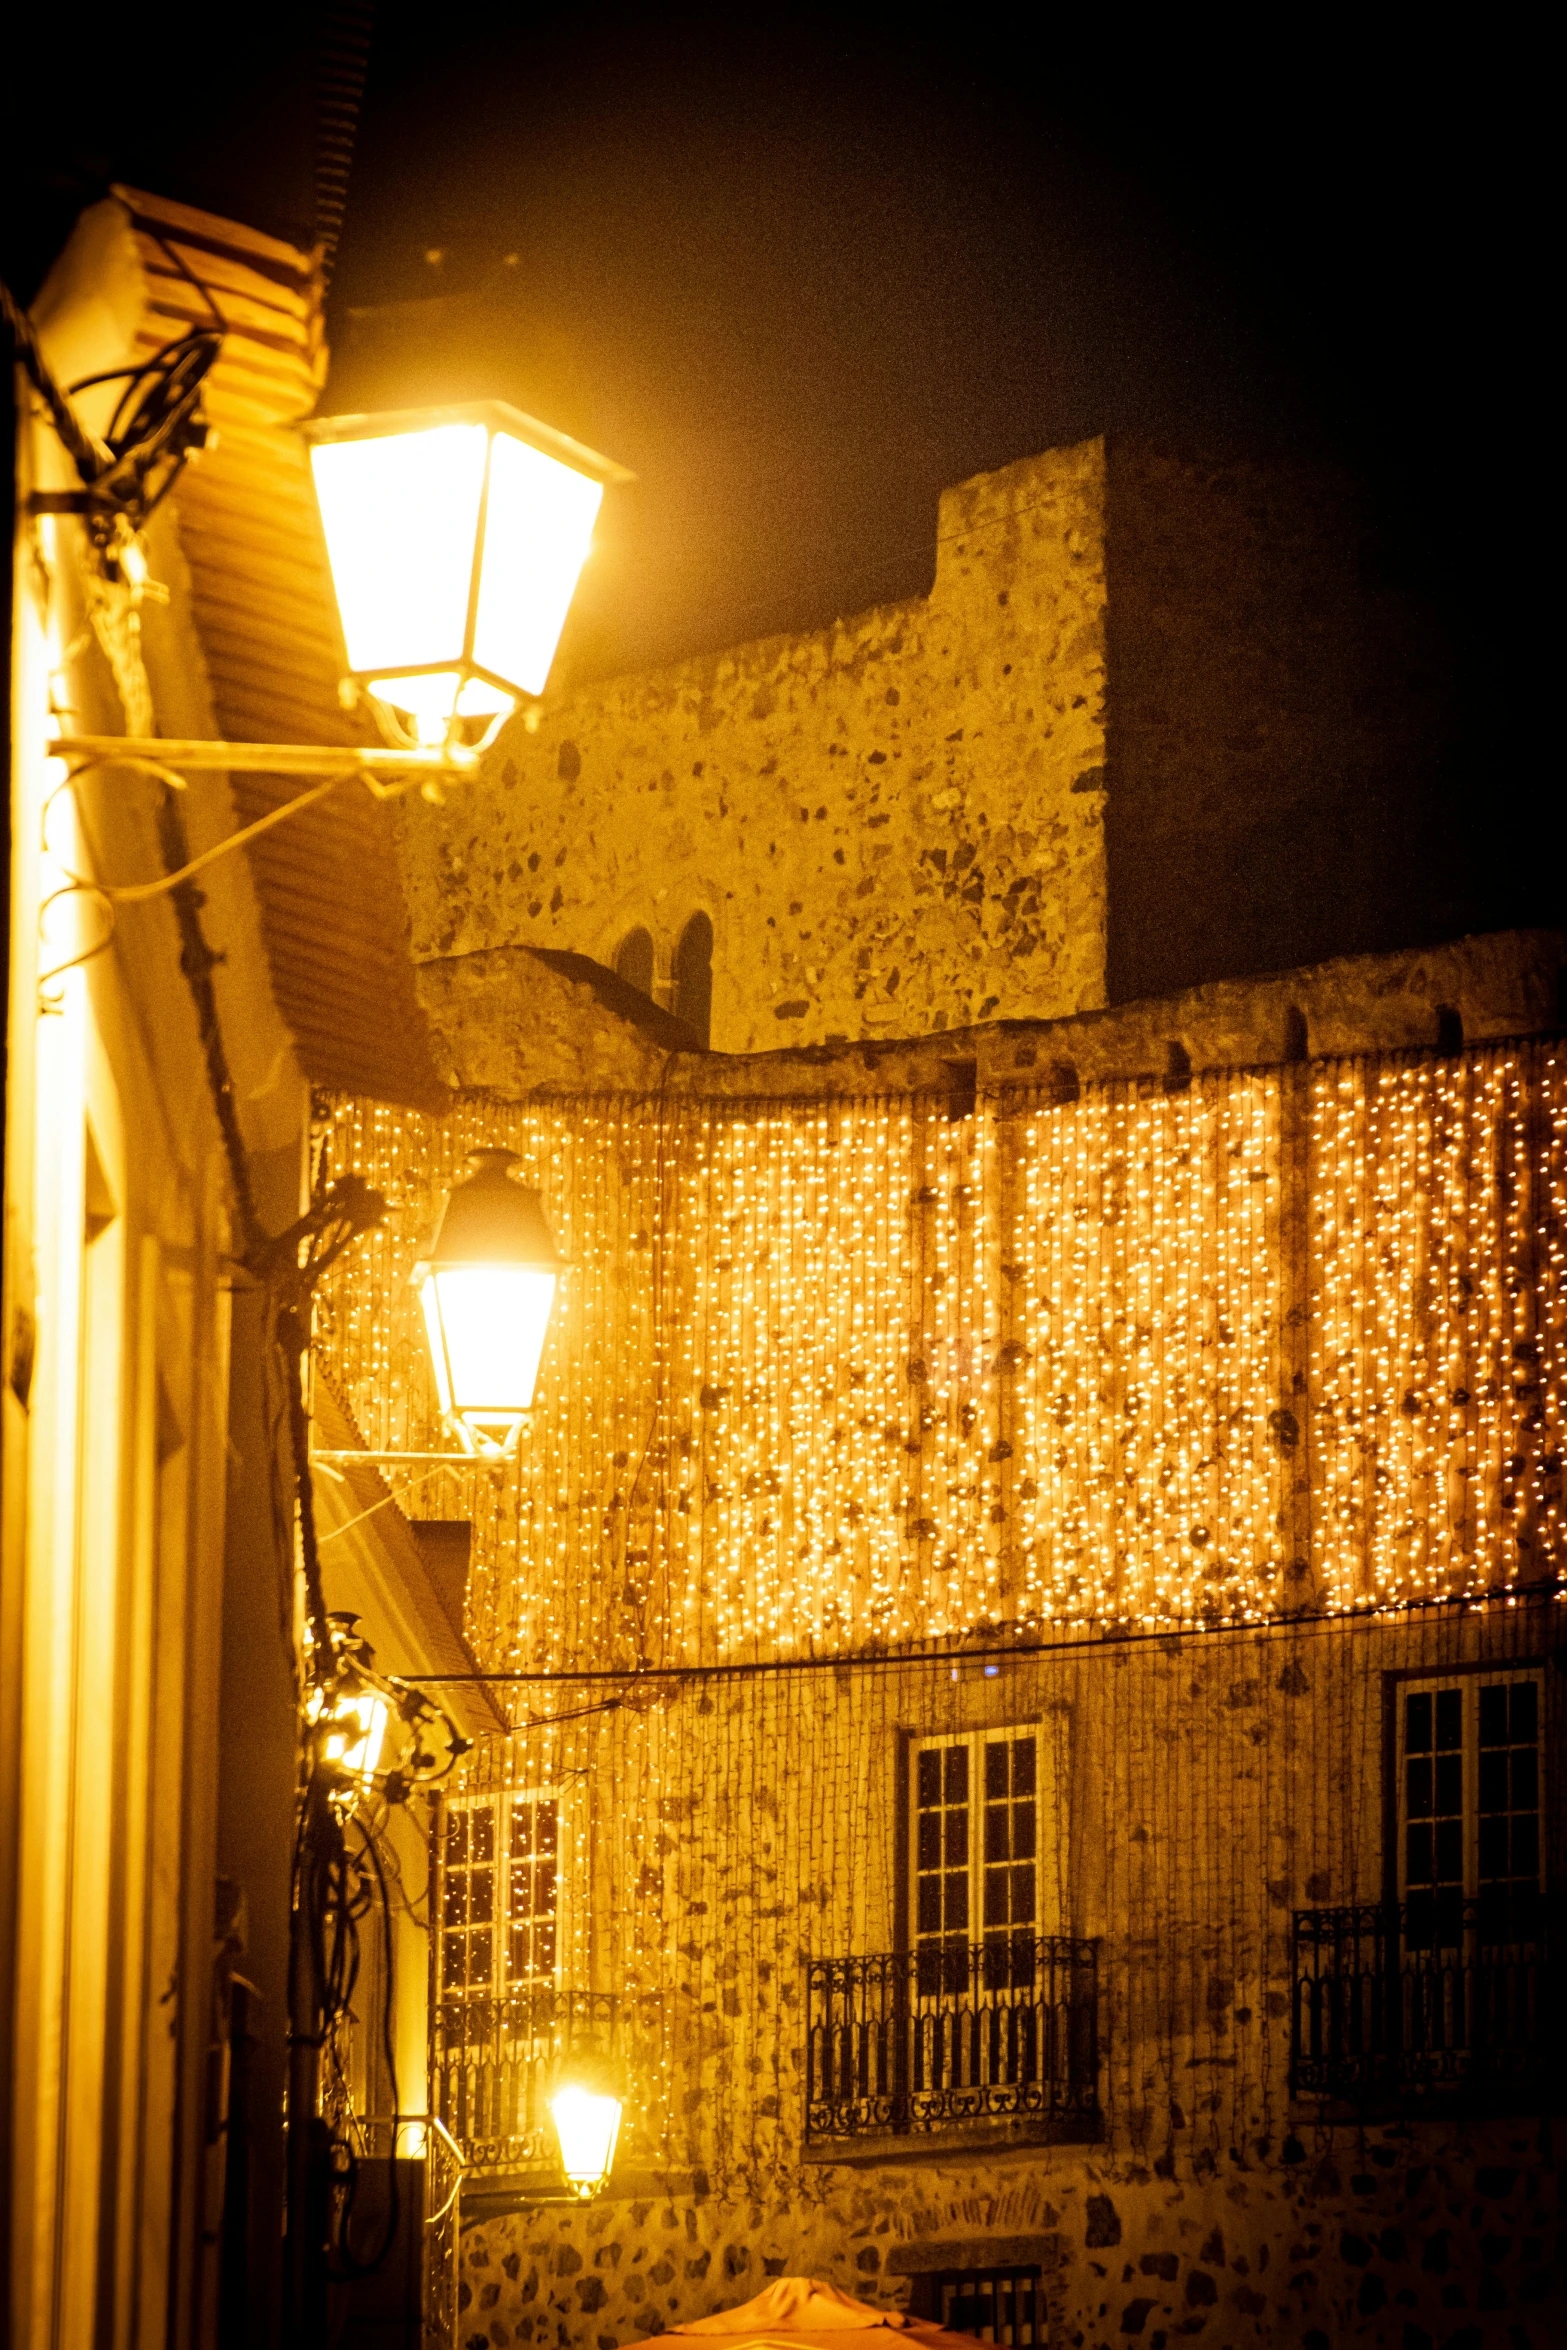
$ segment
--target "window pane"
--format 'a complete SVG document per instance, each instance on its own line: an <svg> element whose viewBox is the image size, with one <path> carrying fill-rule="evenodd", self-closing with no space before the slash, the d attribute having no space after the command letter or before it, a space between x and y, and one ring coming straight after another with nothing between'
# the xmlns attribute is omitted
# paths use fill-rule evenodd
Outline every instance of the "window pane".
<svg viewBox="0 0 1567 2350"><path fill-rule="evenodd" d="M1032 1859L1036 1849L1036 1817L1034 1805L1030 1803L1012 1806L1012 1852L1014 1857Z"/></svg>
<svg viewBox="0 0 1567 2350"><path fill-rule="evenodd" d="M1034 1737L1014 1741L1012 1748L1012 1789L1014 1796L1031 1795L1036 1791L1036 1749Z"/></svg>
<svg viewBox="0 0 1567 2350"><path fill-rule="evenodd" d="M443 1896L442 1923L449 1928L459 1928L465 1924L467 1915L467 1879L462 1873L451 1873L446 1878Z"/></svg>
<svg viewBox="0 0 1567 2350"><path fill-rule="evenodd" d="M553 1917L547 1916L536 1920L533 1931L535 1970L542 1975L553 1973L556 1950L556 1927Z"/></svg>
<svg viewBox="0 0 1567 2350"><path fill-rule="evenodd" d="M966 1875L949 1875L943 1880L946 1890L945 1925L948 1931L966 1931L969 1923L968 1879Z"/></svg>
<svg viewBox="0 0 1567 2350"><path fill-rule="evenodd" d="M554 1854L557 1848L558 1834L558 1805L552 1801L537 1805L535 1817L535 1838L537 1851L542 1854Z"/></svg>
<svg viewBox="0 0 1567 2350"><path fill-rule="evenodd" d="M1489 1750L1480 1755L1478 1799L1481 1813L1506 1810L1508 1803L1509 1777L1509 1757L1506 1751Z"/></svg>
<svg viewBox="0 0 1567 2350"><path fill-rule="evenodd" d="M469 1982L474 1985L489 1985L492 1974L492 1935L490 1929L482 1928L469 1935Z"/></svg>
<svg viewBox="0 0 1567 2350"><path fill-rule="evenodd" d="M941 1826L939 1813L929 1812L917 1815L917 1866L922 1870L939 1867L941 1858Z"/></svg>
<svg viewBox="0 0 1567 2350"><path fill-rule="evenodd" d="M1535 1809L1538 1802L1538 1756L1536 1747L1532 1745L1513 1751L1511 1758L1511 1800L1514 1809Z"/></svg>
<svg viewBox="0 0 1567 2350"><path fill-rule="evenodd" d="M945 1860L949 1867L966 1862L968 1857L968 1820L966 1810L948 1810L945 1819Z"/></svg>
<svg viewBox="0 0 1567 2350"><path fill-rule="evenodd" d="M448 1934L443 1939L442 1962L442 1986L446 1991L460 1991L465 1985L465 1953L464 1938L459 1934Z"/></svg>
<svg viewBox="0 0 1567 2350"><path fill-rule="evenodd" d="M1539 1847L1538 1818L1531 1813L1513 1817L1512 1826L1511 1874L1516 1878L1538 1879L1539 1871Z"/></svg>
<svg viewBox="0 0 1567 2350"><path fill-rule="evenodd" d="M986 1928L1009 1923L1007 1870L986 1871L984 1890L984 1923Z"/></svg>
<svg viewBox="0 0 1567 2350"><path fill-rule="evenodd" d="M1481 1745L1502 1745L1508 1741L1508 1691L1505 1685L1483 1687L1480 1692L1479 1705L1479 1736Z"/></svg>
<svg viewBox="0 0 1567 2350"><path fill-rule="evenodd" d="M526 1859L533 1851L534 1808L531 1804L514 1804L511 1817L511 1830L510 1851L513 1859Z"/></svg>
<svg viewBox="0 0 1567 2350"><path fill-rule="evenodd" d="M1513 1684L1511 1688L1511 1737L1516 1742L1535 1742L1538 1737L1538 1707L1539 1685L1531 1680Z"/></svg>
<svg viewBox="0 0 1567 2350"><path fill-rule="evenodd" d="M919 1806L927 1808L939 1805L941 1792L941 1757L938 1749L923 1749L917 1757L917 1798Z"/></svg>
<svg viewBox="0 0 1567 2350"><path fill-rule="evenodd" d="M470 1858L476 1862L492 1862L494 1858L495 1828L493 1807L487 1805L472 1811L470 1825Z"/></svg>
<svg viewBox="0 0 1567 2350"><path fill-rule="evenodd" d="M987 1806L985 1813L984 1840L984 1857L987 1862L1004 1861L1010 1857L1009 1818L1010 1807L1000 1803Z"/></svg>
<svg viewBox="0 0 1567 2350"><path fill-rule="evenodd" d="M1479 1872L1482 1880L1495 1880L1508 1874L1509 1841L1507 1816L1482 1818L1479 1829Z"/></svg>
<svg viewBox="0 0 1567 2350"><path fill-rule="evenodd" d="M949 1804L966 1804L968 1795L968 1754L966 1748L959 1746L945 1750L944 1773L944 1800Z"/></svg>
<svg viewBox="0 0 1567 2350"><path fill-rule="evenodd" d="M1431 1759L1426 1756L1409 1759L1406 1764L1407 1810L1410 1817L1429 1817L1432 1809L1433 1767Z"/></svg>
<svg viewBox="0 0 1567 2350"><path fill-rule="evenodd" d="M1435 1717L1435 1743L1438 1750L1459 1748L1462 1741L1462 1692L1456 1689L1439 1691L1436 1696Z"/></svg>
<svg viewBox="0 0 1567 2350"><path fill-rule="evenodd" d="M1411 1825L1407 1830L1406 1853L1406 1876L1411 1886L1429 1884L1432 1879L1433 1833L1429 1825Z"/></svg>
<svg viewBox="0 0 1567 2350"><path fill-rule="evenodd" d="M530 1926L514 1926L510 1930L508 1942L508 1969L510 1978L514 1984L526 1978L532 1973L532 1932Z"/></svg>
<svg viewBox="0 0 1567 2350"><path fill-rule="evenodd" d="M539 1863L535 1870L534 1899L535 1914L553 1913L556 1907L557 1893L557 1864L553 1861Z"/></svg>
<svg viewBox="0 0 1567 2350"><path fill-rule="evenodd" d="M449 1865L461 1865L466 1861L468 1846L468 1815L465 1809L455 1809L449 1815L447 1825L447 1859Z"/></svg>
<svg viewBox="0 0 1567 2350"><path fill-rule="evenodd" d="M1409 1751L1429 1751L1432 1741L1432 1700L1429 1694L1422 1693L1408 1697L1406 1707L1406 1746Z"/></svg>
<svg viewBox="0 0 1567 2350"><path fill-rule="evenodd" d="M1463 1866L1463 1842L1461 1821L1455 1819L1438 1821L1435 1840L1436 1882L1443 1884L1458 1884L1462 1882Z"/></svg>
<svg viewBox="0 0 1567 2350"><path fill-rule="evenodd" d="M484 1868L471 1871L469 1893L469 1915L472 1922L489 1922L494 1916L494 1878L492 1869Z"/></svg>
<svg viewBox="0 0 1567 2350"><path fill-rule="evenodd" d="M985 1746L985 1792L988 1800L1004 1800L1008 1792L1008 1747L1005 1743L991 1742Z"/></svg>
<svg viewBox="0 0 1567 2350"><path fill-rule="evenodd" d="M923 1935L940 1933L942 1926L941 1879L937 1876L927 1876L920 1879L917 1892L917 1932Z"/></svg>
<svg viewBox="0 0 1567 2350"><path fill-rule="evenodd" d="M1009 1873L1011 1881L1011 1919L1013 1923L1032 1923L1035 1913L1035 1873L1032 1867L1015 1867Z"/></svg>
<svg viewBox="0 0 1567 2350"><path fill-rule="evenodd" d="M1462 1804L1462 1757L1458 1754L1439 1752L1436 1761L1435 1810L1440 1815L1452 1815L1460 1811Z"/></svg>

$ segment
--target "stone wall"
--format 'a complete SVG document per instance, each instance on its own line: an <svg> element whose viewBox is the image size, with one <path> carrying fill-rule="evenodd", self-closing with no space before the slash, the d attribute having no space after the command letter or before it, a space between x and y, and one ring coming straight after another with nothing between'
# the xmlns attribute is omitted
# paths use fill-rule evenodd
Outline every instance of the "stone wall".
<svg viewBox="0 0 1567 2350"><path fill-rule="evenodd" d="M624 1756L642 1727L575 1728L567 1766L591 1782L602 1810L596 1906L648 1913L604 1947L619 1984L643 1990L657 1967L671 2030L657 2099L644 2072L615 2191L587 2212L528 2211L516 2185L470 2178L462 2256L463 2350L614 2350L749 2297L773 2274L818 2274L871 2300L920 2309L935 2271L1036 2264L1044 2271L1049 2350L1101 2350L1131 2335L1163 2344L1385 2343L1401 2350L1548 2350L1567 2311L1553 2245L1555 2180L1547 2122L1357 2117L1291 2093L1291 1909L1377 1897L1382 1885L1383 1675L1540 1661L1550 1632L1536 1613L1455 1621L1290 1628L1015 1660L999 1684L908 1669L886 1696L874 1671L819 1676L793 1696L742 1686L680 1695L660 1728L684 1752L639 1807ZM1065 1912L1101 1946L1101 2128L1084 2142L953 2150L910 2140L901 2159L834 2159L805 2143L804 1982L807 1955L887 1946L900 1722L933 1731L1033 1719L1063 1721L1072 1757L1059 1851Z"/></svg>
<svg viewBox="0 0 1567 2350"><path fill-rule="evenodd" d="M1558 2178L1543 2125L1489 2122L1464 2131L1430 2125L1305 2131L1272 2150L1230 2149L1200 2174L1081 2154L966 2168L937 2165L895 2174L834 2173L799 2201L613 2199L582 2215L518 2212L465 2230L457 2339L463 2350L613 2350L753 2296L775 2274L813 2274L869 2301L911 2306L922 2276L940 2269L1037 2263L1045 2272L1049 2331L1039 2350L1113 2350L1132 2339L1154 2350L1197 2341L1207 2350L1333 2350L1352 2342L1389 2350L1551 2350L1564 2329Z"/></svg>
<svg viewBox="0 0 1567 2350"><path fill-rule="evenodd" d="M479 783L454 792L443 809L407 802L400 840L416 958L425 960L520 944L579 952L608 965L633 926L652 932L664 988L682 926L699 910L714 924L713 1045L730 1052L836 1037L921 1034L995 1016L1056 1016L1103 1002L1103 443L1092 441L1025 461L947 492L941 500L935 585L929 598L871 611L809 636L774 638L546 703L535 735L514 723Z"/></svg>

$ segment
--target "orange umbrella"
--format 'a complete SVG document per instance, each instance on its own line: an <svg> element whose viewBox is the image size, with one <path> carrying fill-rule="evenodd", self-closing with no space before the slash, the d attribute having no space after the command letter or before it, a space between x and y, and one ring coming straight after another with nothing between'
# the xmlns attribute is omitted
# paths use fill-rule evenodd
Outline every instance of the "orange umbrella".
<svg viewBox="0 0 1567 2350"><path fill-rule="evenodd" d="M663 2350L664 2345L689 2339L701 2346L723 2336L713 2350L783 2350L975 2350L974 2336L952 2332L931 2322L859 2302L829 2283L807 2278L785 2277L774 2280L762 2293L739 2307L671 2328L654 2340L632 2346L632 2350ZM875 2345L866 2339L873 2331L882 2337Z"/></svg>

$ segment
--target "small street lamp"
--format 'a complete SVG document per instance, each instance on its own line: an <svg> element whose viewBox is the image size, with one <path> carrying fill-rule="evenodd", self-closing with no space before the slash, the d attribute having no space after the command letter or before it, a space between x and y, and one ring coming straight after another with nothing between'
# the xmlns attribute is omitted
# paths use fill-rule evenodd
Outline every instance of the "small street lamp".
<svg viewBox="0 0 1567 2350"><path fill-rule="evenodd" d="M462 745L467 721L493 732L521 699L542 694L607 482L629 479L624 470L501 402L482 402L435 409L321 419L304 427L354 688L367 694L388 740L399 747Z"/></svg>
<svg viewBox="0 0 1567 2350"><path fill-rule="evenodd" d="M549 2103L565 2178L574 2201L590 2202L609 2180L622 2118L623 2099L612 2067L592 2042L579 2047L567 2057Z"/></svg>
<svg viewBox="0 0 1567 2350"><path fill-rule="evenodd" d="M430 1255L415 1268L442 1414L467 1450L501 1458L512 1449L532 1401L545 1337L563 1262L552 1241L539 1192L516 1181L509 1170L519 1162L510 1150L488 1147L468 1154L473 1173L452 1188Z"/></svg>

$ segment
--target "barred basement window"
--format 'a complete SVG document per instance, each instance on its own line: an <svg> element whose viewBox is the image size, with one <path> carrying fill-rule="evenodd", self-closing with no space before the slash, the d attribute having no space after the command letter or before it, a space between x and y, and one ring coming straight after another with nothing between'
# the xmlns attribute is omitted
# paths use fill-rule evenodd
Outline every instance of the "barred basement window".
<svg viewBox="0 0 1567 2350"><path fill-rule="evenodd" d="M1020 2267L962 2273L954 2272L937 2275L931 2283L932 2313L943 2327L1020 2350L1043 2350L1048 2335L1039 2267Z"/></svg>

